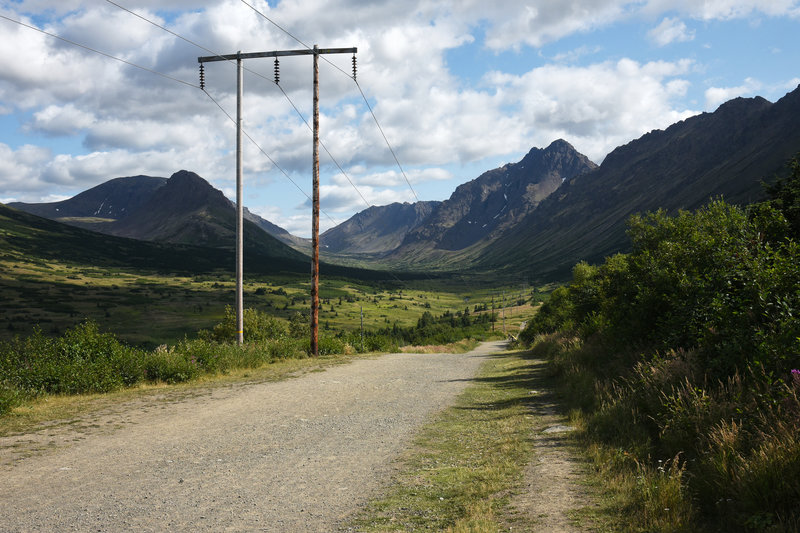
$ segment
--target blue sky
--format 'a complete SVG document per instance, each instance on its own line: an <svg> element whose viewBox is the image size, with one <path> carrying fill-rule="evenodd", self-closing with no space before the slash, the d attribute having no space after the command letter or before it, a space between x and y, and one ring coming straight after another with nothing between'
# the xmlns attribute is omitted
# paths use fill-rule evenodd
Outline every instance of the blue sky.
<svg viewBox="0 0 800 533"><path fill-rule="evenodd" d="M175 37L179 35L219 54L302 48L296 40L325 47L358 47L358 80L407 176L403 177L352 79L321 61L322 140L346 175L322 152L321 166L323 230L367 207L401 201L446 199L458 185L562 137L597 163L617 146L698 113L710 112L729 98L762 96L773 102L800 85L800 0L541 0L365 2L361 0L194 0L93 0L0 0L0 14L174 78L168 79L50 37L5 19L0 19L0 201L50 201L65 198L112 178L142 174L167 177L182 168L196 172L233 198L235 132L229 119L197 85L197 57L211 54ZM307 56L281 60L281 85L288 98L272 83L272 60L247 60L245 78L244 127L259 146L244 141L245 204L253 211L301 236L310 233L311 133L293 109L293 103L310 122L312 60ZM234 67L226 63L207 64L207 91L230 115L235 113ZM350 72L350 56L327 56L344 71ZM118 7L127 8L173 32L158 28ZM260 15L264 14L291 34L292 38ZM277 170L262 150L289 175Z"/></svg>

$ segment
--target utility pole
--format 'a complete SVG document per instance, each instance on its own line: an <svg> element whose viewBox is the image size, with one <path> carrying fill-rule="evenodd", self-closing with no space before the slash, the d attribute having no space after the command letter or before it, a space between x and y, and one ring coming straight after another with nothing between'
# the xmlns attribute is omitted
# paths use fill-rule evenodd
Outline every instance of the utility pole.
<svg viewBox="0 0 800 533"><path fill-rule="evenodd" d="M495 328L495 320L494 313L495 309L494 300L494 294L492 294L492 304L490 318L492 328L492 332L494 332Z"/></svg>
<svg viewBox="0 0 800 533"><path fill-rule="evenodd" d="M503 328L503 332L505 336L506 334L505 310L506 304L505 291L503 291L503 295L502 299L503 303L502 312Z"/></svg>
<svg viewBox="0 0 800 533"><path fill-rule="evenodd" d="M240 51L235 54L199 57L200 69L201 89L204 89L204 78L203 63L208 62L237 60L237 146L236 150L237 202L237 255L236 259L237 283L236 295L237 301L237 341L240 346L243 342L243 240L241 158L241 112L242 90L242 60L269 57L275 57L275 83L278 84L278 57L304 55L313 55L313 129L312 172L313 189L312 202L312 251L311 274L311 354L318 357L319 277L319 81L318 58L320 54L353 53L353 75L355 79L355 55L357 47L321 49L315 44L313 49L292 50L248 53L244 54Z"/></svg>

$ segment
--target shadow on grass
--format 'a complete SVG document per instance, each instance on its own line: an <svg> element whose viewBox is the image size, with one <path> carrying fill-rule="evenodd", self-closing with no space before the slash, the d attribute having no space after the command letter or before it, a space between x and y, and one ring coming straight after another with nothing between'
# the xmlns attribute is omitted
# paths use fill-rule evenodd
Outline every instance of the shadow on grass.
<svg viewBox="0 0 800 533"><path fill-rule="evenodd" d="M548 374L547 362L529 351L519 351L511 356L526 362L524 366L518 366L498 375L484 376L466 379L452 380L491 385L494 388L520 392L502 400L474 405L455 407L464 410L500 410L519 405L524 405L533 412L539 414L563 414L560 405L559 396L555 389L554 378ZM494 354L487 357L500 359L510 356L506 354Z"/></svg>

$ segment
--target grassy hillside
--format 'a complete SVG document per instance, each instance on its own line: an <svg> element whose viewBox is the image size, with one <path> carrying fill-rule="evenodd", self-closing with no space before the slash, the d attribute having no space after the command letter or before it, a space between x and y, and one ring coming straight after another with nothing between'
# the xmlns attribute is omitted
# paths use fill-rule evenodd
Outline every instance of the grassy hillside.
<svg viewBox="0 0 800 533"><path fill-rule="evenodd" d="M38 324L46 334L57 334L89 317L130 344L149 345L167 343L212 326L222 319L226 305L233 305L235 286L233 253L225 250L145 242L94 233L28 214L0 205L0 300L0 339L30 333ZM391 274L322 264L321 271L321 299L320 326L324 329L359 329L363 307L365 329L413 325L426 309L436 315L449 311L456 312L492 301L490 288L448 278L395 273ZM251 252L245 254L245 305L284 319L309 309L309 263L264 256Z"/></svg>

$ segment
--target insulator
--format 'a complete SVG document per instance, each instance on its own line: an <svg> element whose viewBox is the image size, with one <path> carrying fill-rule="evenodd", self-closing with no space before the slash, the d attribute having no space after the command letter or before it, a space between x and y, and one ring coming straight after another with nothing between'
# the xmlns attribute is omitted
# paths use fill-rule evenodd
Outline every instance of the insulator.
<svg viewBox="0 0 800 533"><path fill-rule="evenodd" d="M204 90L205 84L204 65L202 62L199 67L199 78L200 86L201 90Z"/></svg>
<svg viewBox="0 0 800 533"><path fill-rule="evenodd" d="M279 61L277 57L276 56L274 63L274 81L277 85L279 82Z"/></svg>
<svg viewBox="0 0 800 533"><path fill-rule="evenodd" d="M357 67L356 60L356 56L354 53L352 59L352 65L353 77L354 81L356 79Z"/></svg>

